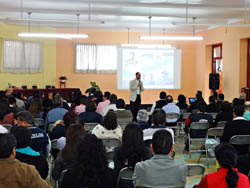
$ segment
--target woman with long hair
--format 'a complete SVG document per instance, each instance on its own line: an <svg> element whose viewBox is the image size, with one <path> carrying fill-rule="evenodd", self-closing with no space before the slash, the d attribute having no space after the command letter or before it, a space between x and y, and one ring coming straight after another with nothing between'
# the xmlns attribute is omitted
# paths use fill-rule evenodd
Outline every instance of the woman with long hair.
<svg viewBox="0 0 250 188"><path fill-rule="evenodd" d="M78 188L115 188L116 184L115 181L115 177L113 171L108 167L108 163L106 158L106 154L104 146L101 140L96 137L96 136L91 134L87 134L82 140L79 145L77 150L77 154L75 162L72 168L66 172L64 176L61 184L61 188L67 188L71 187Z"/></svg>
<svg viewBox="0 0 250 188"><path fill-rule="evenodd" d="M52 171L52 175L53 179L58 180L60 176L60 173L64 170L71 167L76 156L75 155L77 151L77 147L80 142L81 138L85 135L85 130L83 125L81 124L71 124L68 128L66 134L66 144L63 150L59 152L59 153L56 159L54 167Z"/></svg>
<svg viewBox="0 0 250 188"><path fill-rule="evenodd" d="M116 172L119 173L120 170L125 167L130 167L134 168L137 162L143 161L152 157L152 153L149 148L146 147L143 141L143 132L140 127L136 124L135 123L131 123L126 126L126 127L123 133L122 138L122 145L116 148L115 147L114 156L114 164Z"/></svg>
<svg viewBox="0 0 250 188"><path fill-rule="evenodd" d="M40 98L34 98L29 107L29 110L33 116L33 118L43 118L43 112L44 114L43 110L42 99Z"/></svg>
<svg viewBox="0 0 250 188"><path fill-rule="evenodd" d="M197 187L195 188L249 188L250 184L247 176L241 173L239 173L236 167L237 163L237 152L233 146L227 143L222 143L216 147L215 150L215 155L218 162L220 166L220 169L216 172L207 174L201 181Z"/></svg>

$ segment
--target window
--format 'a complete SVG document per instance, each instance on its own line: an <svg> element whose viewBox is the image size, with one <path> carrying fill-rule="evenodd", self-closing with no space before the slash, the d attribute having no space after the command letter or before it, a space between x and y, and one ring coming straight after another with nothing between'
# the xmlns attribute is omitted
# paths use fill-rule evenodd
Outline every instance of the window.
<svg viewBox="0 0 250 188"><path fill-rule="evenodd" d="M23 41L15 40L10 40L4 39L2 44L3 54L2 63L2 67L1 72L25 73L42 72L42 44L38 42Z"/></svg>
<svg viewBox="0 0 250 188"><path fill-rule="evenodd" d="M76 56L75 63L75 71L77 72L92 73L112 73L116 72L117 68L117 46L115 45L106 45L86 44L76 44L75 49Z"/></svg>

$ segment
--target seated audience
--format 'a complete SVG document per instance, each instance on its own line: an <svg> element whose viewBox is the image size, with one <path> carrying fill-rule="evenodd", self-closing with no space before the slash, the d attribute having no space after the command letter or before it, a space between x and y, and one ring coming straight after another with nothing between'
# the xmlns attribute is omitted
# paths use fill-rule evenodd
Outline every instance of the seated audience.
<svg viewBox="0 0 250 188"><path fill-rule="evenodd" d="M67 188L71 187L78 188L84 188L88 187L99 188L116 188L116 183L115 176L112 170L108 167L108 163L106 157L106 153L104 147L101 140L97 139L95 135L87 134L82 140L79 145L77 150L75 163L72 168L73 169L68 170L64 176L61 184L61 188Z"/></svg>
<svg viewBox="0 0 250 188"><path fill-rule="evenodd" d="M138 111L137 116L137 123L142 130L147 129L151 126L148 122L149 118L148 112L144 109L142 109Z"/></svg>
<svg viewBox="0 0 250 188"><path fill-rule="evenodd" d="M244 119L250 121L250 103L248 102L246 102L245 107L245 111L243 115Z"/></svg>
<svg viewBox="0 0 250 188"><path fill-rule="evenodd" d="M48 163L45 157L41 156L42 155L38 152L34 150L29 146L31 141L31 132L25 127L21 127L23 126L19 127L14 127L11 131L11 135L12 133L15 137L17 142L16 149L16 159L17 159L22 162L32 165L34 165L37 170L42 178L45 179L47 178L48 174Z"/></svg>
<svg viewBox="0 0 250 188"><path fill-rule="evenodd" d="M42 104L43 106L43 111L44 111L43 115L43 119L46 120L47 115L50 110L52 109L53 105L52 100L45 98L47 99L44 99Z"/></svg>
<svg viewBox="0 0 250 188"><path fill-rule="evenodd" d="M15 119L14 114L9 111L9 105L7 101L3 99L4 100L0 101L0 124L7 124L14 125L15 123Z"/></svg>
<svg viewBox="0 0 250 188"><path fill-rule="evenodd" d="M40 98L36 98L35 100L34 98L29 107L29 110L33 116L33 118L43 118L43 112L44 114L43 110L42 101Z"/></svg>
<svg viewBox="0 0 250 188"><path fill-rule="evenodd" d="M109 110L117 111L116 102L117 104L117 96L114 94L113 93L110 97L110 104L104 107L102 111L102 115L103 117L107 114Z"/></svg>
<svg viewBox="0 0 250 188"><path fill-rule="evenodd" d="M45 119L45 124L46 126L50 124L54 123L59 120L63 120L64 115L66 114L68 110L67 111L64 107L63 109L63 101L61 95L55 95L55 96L52 102L53 102L53 104L54 108L50 110L47 114L46 121Z"/></svg>
<svg viewBox="0 0 250 188"><path fill-rule="evenodd" d="M110 110L104 117L102 124L100 124L96 125L92 131L92 134L96 135L98 139L99 138L101 139L106 138L116 138L120 140L121 140L122 136L122 130L120 126L117 122L117 114L112 110Z"/></svg>
<svg viewBox="0 0 250 188"><path fill-rule="evenodd" d="M13 113L16 118L17 113L20 111L17 107L16 104L16 99L13 95L9 95L7 98L9 105L9 112Z"/></svg>
<svg viewBox="0 0 250 188"><path fill-rule="evenodd" d="M80 98L79 103L80 101L80 105L76 106L75 109L75 113L78 115L81 113L85 112L86 110L87 97L84 95Z"/></svg>
<svg viewBox="0 0 250 188"><path fill-rule="evenodd" d="M234 148L234 147L229 144L225 143L222 143L216 147L215 150L215 155L218 162L220 166L220 168L218 172L209 173L204 177L196 188L237 188L249 188L250 186L249 180L247 176L241 173L239 173L236 167L237 163L237 154Z"/></svg>
<svg viewBox="0 0 250 188"><path fill-rule="evenodd" d="M168 128L167 129L165 125L166 121L166 114L164 110L160 109L157 109L153 112L152 117L152 126L147 129L144 129L143 132L144 136L144 140L152 140L153 135L157 130L162 129L169 131L171 133L173 141L174 143L174 133L172 129Z"/></svg>
<svg viewBox="0 0 250 188"><path fill-rule="evenodd" d="M151 115L153 113L155 109L160 109L167 104L166 97L167 96L166 92L162 91L161 93L160 91L160 97L159 95L160 99L160 100L157 101L153 103L153 104L150 111Z"/></svg>
<svg viewBox="0 0 250 188"><path fill-rule="evenodd" d="M176 105L178 106L180 110L187 110L188 108L188 106L186 102L186 97L182 94L181 93L178 97L178 101Z"/></svg>
<svg viewBox="0 0 250 188"><path fill-rule="evenodd" d="M167 105L163 106L162 108L165 112L166 114L171 113L179 114L180 116L180 110L178 106L173 103L173 97L169 95L168 94L166 101L167 101ZM178 119L177 118L175 119L170 119L166 118L166 122L170 127L171 125L175 126Z"/></svg>
<svg viewBox="0 0 250 188"><path fill-rule="evenodd" d="M227 101L223 101L222 103L221 101L220 108L219 106L220 111L217 115L215 120L214 125L217 126L217 123L221 121L229 121L233 119L233 114L231 104Z"/></svg>
<svg viewBox="0 0 250 188"><path fill-rule="evenodd" d="M79 124L71 124L67 130L66 137L66 144L63 150L59 152L59 153L55 161L55 163L52 172L52 176L54 180L58 180L60 177L61 172L66 169L70 168L75 160L75 156L78 150L77 151L77 147L81 139L85 134L85 130L83 125Z"/></svg>
<svg viewBox="0 0 250 188"><path fill-rule="evenodd" d="M25 105L23 97L21 92L19 91L14 91L13 94L14 98L15 96L16 101L16 105L18 109L24 110L25 109Z"/></svg>
<svg viewBox="0 0 250 188"><path fill-rule="evenodd" d="M209 105L208 103L206 112L211 113L217 113L219 111L217 105L216 104L216 100L214 96L210 96L209 99Z"/></svg>
<svg viewBox="0 0 250 188"><path fill-rule="evenodd" d="M125 101L122 99L118 99L116 105L117 109L116 113L117 113L118 124L120 120L122 122L124 118L127 122L132 122L133 116L130 110L126 110L125 107L126 107L125 105Z"/></svg>
<svg viewBox="0 0 250 188"><path fill-rule="evenodd" d="M1 179L0 183L0 187L7 188L11 188L11 187L15 188L19 187L28 188L50 188L49 184L44 180L41 178L38 172L35 168L34 166L23 163L18 160L15 159L16 153L16 141L15 137L11 134L0 134L0 167L1 171L0 178Z"/></svg>
<svg viewBox="0 0 250 188"><path fill-rule="evenodd" d="M172 136L168 131L162 129L157 131L154 133L152 142L151 149L154 155L151 159L144 161L136 163L133 176L134 184L135 187L152 187L156 188L171 187L185 187L186 181L187 168L185 162L178 162L174 160L171 156L173 152L174 148Z"/></svg>
<svg viewBox="0 0 250 188"><path fill-rule="evenodd" d="M110 103L110 99L109 101L111 93L107 91L105 93L104 91L103 101L98 103L96 112L102 115L103 108L109 105Z"/></svg>
<svg viewBox="0 0 250 188"><path fill-rule="evenodd" d="M219 109L219 108L221 104L224 100L224 95L225 94L221 93L219 94L218 95L218 96L216 104L217 108Z"/></svg>
<svg viewBox="0 0 250 188"><path fill-rule="evenodd" d="M232 136L239 135L250 135L250 121L246 121L243 117L244 111L244 106L240 105L236 105L233 110L233 115L234 119L232 121L228 121L225 126L223 134L221 138L221 141L224 142L229 143L230 140ZM246 146L235 146L236 149L239 155L244 154L246 154L248 151L248 145L244 145Z"/></svg>
<svg viewBox="0 0 250 188"><path fill-rule="evenodd" d="M49 143L49 139L45 131L35 126L34 125L34 120L32 114L28 111L22 111L18 113L17 118L17 122L18 126L23 126L28 128L29 131L30 129L31 135L31 140L30 147L34 150L38 152L42 152L42 153L45 157L47 153L50 149Z"/></svg>
<svg viewBox="0 0 250 188"><path fill-rule="evenodd" d="M203 98L202 97L202 92L197 92L196 97L196 101L190 104L190 107L188 108L188 112L192 112L191 113L199 108L196 106L201 102L205 102Z"/></svg>
<svg viewBox="0 0 250 188"><path fill-rule="evenodd" d="M86 107L86 112L81 113L79 114L79 118L83 120L85 124L86 123L101 123L103 119L103 117L99 114L96 112L96 104L93 102L87 102Z"/></svg>
<svg viewBox="0 0 250 188"><path fill-rule="evenodd" d="M122 145L114 149L114 163L115 169L117 173L118 174L121 169L125 167L130 167L134 168L137 162L143 161L151 158L152 157L152 153L149 148L146 147L143 141L143 133L139 126L137 124L131 123L126 126L126 127L123 133L122 138Z"/></svg>

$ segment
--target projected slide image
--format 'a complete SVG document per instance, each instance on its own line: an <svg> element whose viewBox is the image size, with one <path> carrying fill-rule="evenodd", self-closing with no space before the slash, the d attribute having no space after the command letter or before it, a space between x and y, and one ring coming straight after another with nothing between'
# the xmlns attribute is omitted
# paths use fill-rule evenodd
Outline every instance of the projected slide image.
<svg viewBox="0 0 250 188"><path fill-rule="evenodd" d="M129 81L135 78L135 72L141 72L141 80L143 81L145 90L146 89L171 88L174 88L174 50L163 50L141 49L123 49L122 54L122 88L129 88Z"/></svg>

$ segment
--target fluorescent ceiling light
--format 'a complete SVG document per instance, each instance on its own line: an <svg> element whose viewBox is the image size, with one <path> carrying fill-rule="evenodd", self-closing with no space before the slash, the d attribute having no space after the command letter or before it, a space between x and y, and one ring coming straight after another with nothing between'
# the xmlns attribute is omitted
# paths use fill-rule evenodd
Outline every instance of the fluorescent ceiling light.
<svg viewBox="0 0 250 188"><path fill-rule="evenodd" d="M203 37L201 36L140 36L140 39L143 40L174 40L189 41L198 41L203 40Z"/></svg>
<svg viewBox="0 0 250 188"><path fill-rule="evenodd" d="M121 47L125 47L140 48L149 48L153 49L151 48L156 49L175 49L177 48L170 45L166 45L150 44L121 44Z"/></svg>
<svg viewBox="0 0 250 188"><path fill-rule="evenodd" d="M88 35L86 34L70 34L54 33L18 33L18 36L21 37L38 38L53 38L70 39L83 39L88 38Z"/></svg>

